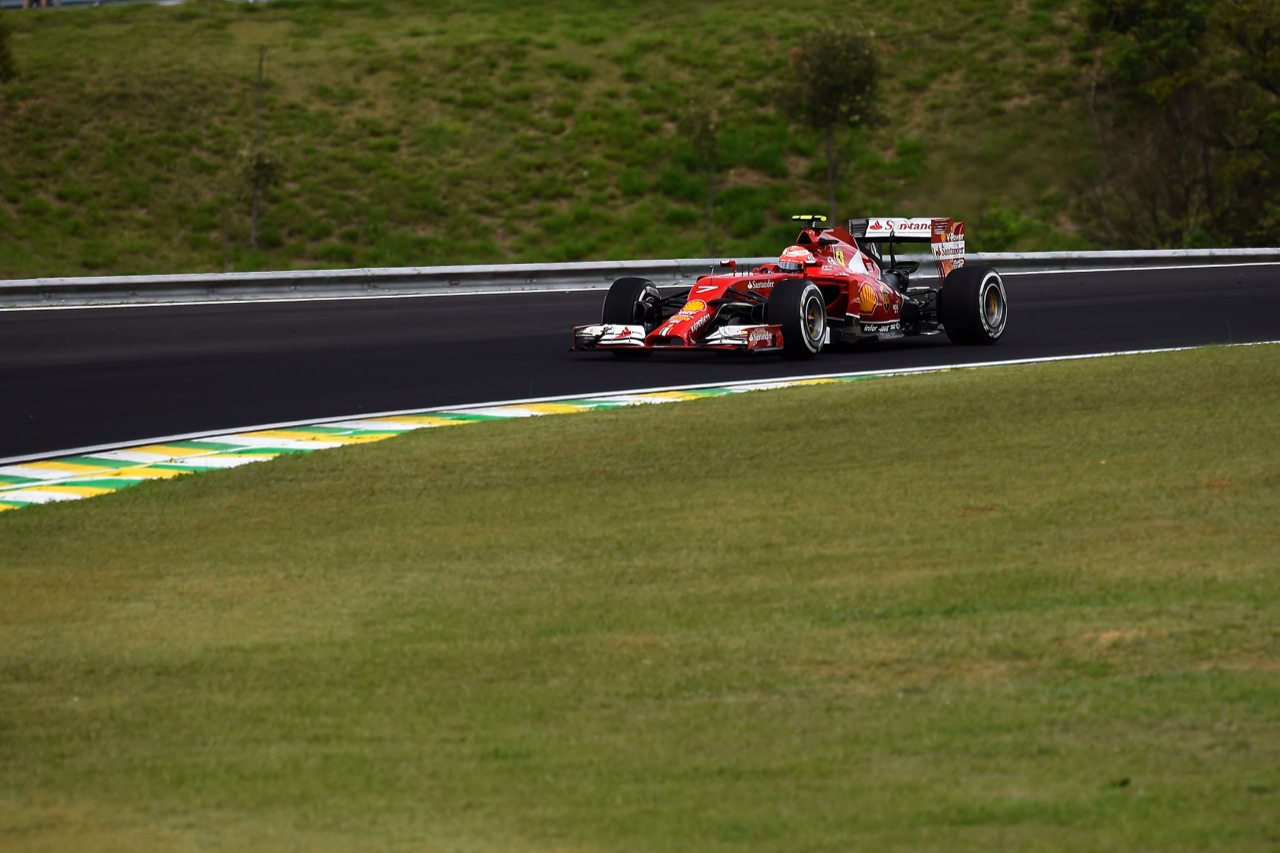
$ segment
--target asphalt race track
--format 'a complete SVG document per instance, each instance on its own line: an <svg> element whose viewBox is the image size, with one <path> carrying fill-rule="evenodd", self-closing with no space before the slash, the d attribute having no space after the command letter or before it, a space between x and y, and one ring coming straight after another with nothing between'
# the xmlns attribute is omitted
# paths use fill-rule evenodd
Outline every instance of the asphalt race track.
<svg viewBox="0 0 1280 853"><path fill-rule="evenodd" d="M1019 275L1005 277L1011 307L1008 331L995 347L956 347L940 336L825 352L812 362L787 362L775 355L661 354L644 360L622 360L605 353L570 353L570 327L597 321L604 292L139 307L0 311L0 459L206 431L411 409L646 388L908 367L1185 346L1280 340L1280 265L1252 266Z"/></svg>

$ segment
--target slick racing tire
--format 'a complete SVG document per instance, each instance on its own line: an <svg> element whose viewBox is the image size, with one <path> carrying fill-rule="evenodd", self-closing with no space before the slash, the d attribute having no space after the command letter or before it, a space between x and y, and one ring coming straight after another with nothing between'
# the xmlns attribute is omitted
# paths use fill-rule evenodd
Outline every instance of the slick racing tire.
<svg viewBox="0 0 1280 853"><path fill-rule="evenodd" d="M615 281L607 292L602 311L602 323L607 324L629 325L640 324L644 326L646 333L656 327L661 297L657 288L650 280L637 277L624 277ZM649 356L649 349L612 349L615 356L627 358Z"/></svg>
<svg viewBox="0 0 1280 853"><path fill-rule="evenodd" d="M1008 317L1008 303L1004 284L998 272L990 267L976 266L964 266L955 269L947 276L939 292L939 316L946 333L952 342L964 345L988 345L996 342L1005 331Z"/></svg>
<svg viewBox="0 0 1280 853"><path fill-rule="evenodd" d="M653 327L657 309L662 297L653 282L647 279L635 277L625 277L617 280L611 285L605 298L602 313L602 323L624 325L643 324L648 332Z"/></svg>
<svg viewBox="0 0 1280 853"><path fill-rule="evenodd" d="M788 279L775 284L767 304L765 314L766 323L781 326L784 344L782 353L785 358L812 358L821 350L827 335L826 306L818 286L809 281L800 279Z"/></svg>

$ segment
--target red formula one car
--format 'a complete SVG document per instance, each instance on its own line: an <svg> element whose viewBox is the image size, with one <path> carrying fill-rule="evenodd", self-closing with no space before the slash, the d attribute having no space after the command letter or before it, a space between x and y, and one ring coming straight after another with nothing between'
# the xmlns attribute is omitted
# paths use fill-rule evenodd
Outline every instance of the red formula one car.
<svg viewBox="0 0 1280 853"><path fill-rule="evenodd" d="M631 277L616 280L605 297L601 322L573 329L573 350L607 350L624 356L656 351L698 349L782 353L785 357L810 358L830 343L945 333L954 343L993 344L1004 332L1008 315L1006 291L1000 275L990 267L965 266L964 225L947 218L874 218L850 220L848 228L820 228L825 216L805 215L792 218L805 223L796 241L778 260L741 273L733 261L724 262L729 272L702 276L689 288L664 296L650 279ZM910 281L920 264L896 259L896 243L928 242L938 269L937 282L917 286Z"/></svg>

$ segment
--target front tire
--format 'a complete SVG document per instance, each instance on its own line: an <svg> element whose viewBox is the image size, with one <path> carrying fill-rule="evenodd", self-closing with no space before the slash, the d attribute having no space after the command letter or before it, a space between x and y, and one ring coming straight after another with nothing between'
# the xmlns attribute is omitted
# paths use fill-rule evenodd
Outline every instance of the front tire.
<svg viewBox="0 0 1280 853"><path fill-rule="evenodd" d="M821 350L827 336L826 307L821 292L814 283L802 279L788 279L775 284L765 310L766 324L782 326L783 357L794 359L812 358Z"/></svg>
<svg viewBox="0 0 1280 853"><path fill-rule="evenodd" d="M602 323L612 325L643 325L647 333L657 326L661 294L651 280L637 277L625 277L614 281L607 292L602 311ZM650 353L647 349L611 349L616 357L629 358L645 357Z"/></svg>
<svg viewBox="0 0 1280 853"><path fill-rule="evenodd" d="M661 298L660 293L651 280L637 277L625 277L614 281L607 292L602 311L602 323L618 325L644 324L646 331L651 330Z"/></svg>
<svg viewBox="0 0 1280 853"><path fill-rule="evenodd" d="M979 266L963 266L955 269L947 276L939 293L939 313L945 332L952 342L964 345L987 345L995 343L1005 331L1008 317L1008 303L1004 284L998 272L992 268Z"/></svg>

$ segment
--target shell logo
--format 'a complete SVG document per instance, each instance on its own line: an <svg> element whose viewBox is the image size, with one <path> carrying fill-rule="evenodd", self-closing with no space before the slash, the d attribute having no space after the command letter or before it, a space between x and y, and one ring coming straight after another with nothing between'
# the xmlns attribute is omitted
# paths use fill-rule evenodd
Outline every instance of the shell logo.
<svg viewBox="0 0 1280 853"><path fill-rule="evenodd" d="M685 304L681 310L681 313L691 313L689 314L700 312L706 309L706 303L701 300L691 300Z"/></svg>
<svg viewBox="0 0 1280 853"><path fill-rule="evenodd" d="M878 301L877 294L870 284L863 282L859 291L860 309L863 314L870 314L875 310Z"/></svg>

